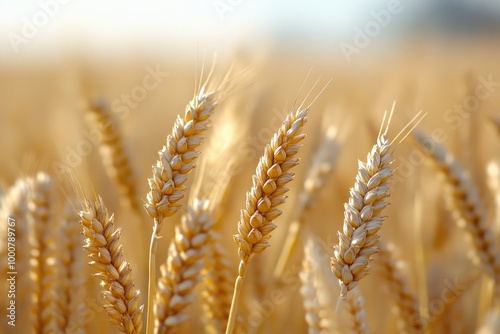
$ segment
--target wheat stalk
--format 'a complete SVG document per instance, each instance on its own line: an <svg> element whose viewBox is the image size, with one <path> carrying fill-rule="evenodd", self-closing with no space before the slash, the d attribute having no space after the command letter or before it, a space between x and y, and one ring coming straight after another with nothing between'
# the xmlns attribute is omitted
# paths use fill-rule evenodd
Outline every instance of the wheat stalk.
<svg viewBox="0 0 500 334"><path fill-rule="evenodd" d="M343 231L338 233L339 243L334 246L334 255L331 259L331 268L334 275L338 278L341 290L340 297L345 298L349 292L356 286L362 278L368 275L371 269L368 265L372 260L373 255L379 251L377 246L379 238L378 233L386 217L382 216L382 210L390 204L384 200L389 196L389 190L393 169L393 150L392 145L412 123L416 122L406 135L398 142L401 143L426 115L421 116L421 111L402 129L392 142L386 137L395 107L394 101L384 132L382 132L387 113L385 115L377 139L376 143L368 154L366 163L358 161L358 170L353 188L350 189L350 197L348 203L344 204L344 214Z"/></svg>
<svg viewBox="0 0 500 334"><path fill-rule="evenodd" d="M295 156L301 148L299 144L305 136L301 131L307 120L308 107L302 110L300 106L296 112L290 111L279 130L274 135L270 143L265 147L264 155L260 158L255 174L252 179L253 185L250 191L246 193L246 208L241 211L237 234L233 237L238 246L238 253L240 261L227 328L225 333L229 334L233 333L236 320L236 310L244 279L246 275L246 266L253 255L260 253L269 246L268 241L271 236L270 233L277 227L273 222L282 212L277 207L285 202L285 195L288 190L286 184L292 180L294 175L291 169L297 165L299 160Z"/></svg>
<svg viewBox="0 0 500 334"><path fill-rule="evenodd" d="M464 229L471 239L473 248L476 256L475 260L480 264L482 269L495 280L495 292L498 296L500 292L498 285L500 284L500 258L498 255L493 232L487 224L486 210L485 210L477 189L474 185L470 177L456 159L441 145L435 142L421 131L415 133L415 137L435 163L448 186L449 202L453 209L458 225Z"/></svg>
<svg viewBox="0 0 500 334"><path fill-rule="evenodd" d="M393 160L390 140L384 134L379 137L368 156L366 163L358 161L358 171L354 186L350 191L349 201L345 205L343 232L338 232L339 242L334 248L334 255L331 259L331 268L333 273L339 280L341 291L340 295L344 298L370 271L369 263L374 255L378 250L377 245L379 237L378 232L385 218L382 214L382 210L389 204L385 199L389 194L390 179L393 173L392 168Z"/></svg>
<svg viewBox="0 0 500 334"><path fill-rule="evenodd" d="M166 145L158 152L159 158L156 164L152 167L153 177L148 180L150 190L147 195L147 201L145 208L150 217L154 219L153 230L150 246L148 302L148 313L147 332L151 333L153 329L153 306L155 295L156 274L156 258L157 242L164 218L175 214L181 205L180 200L184 197L185 185L189 174L194 167L194 161L199 153L195 150L203 141L202 133L211 125L209 119L220 102L221 96L227 82L229 73L217 89L206 92L207 82L201 87L196 95L187 106L183 117L178 116L171 133L166 140Z"/></svg>
<svg viewBox="0 0 500 334"><path fill-rule="evenodd" d="M210 201L195 199L192 206L188 207L188 211L182 218L181 224L176 226L175 235L170 245L166 263L161 268L161 276L159 280L155 302L155 333L172 333L177 332L181 324L189 318L183 311L195 299L194 290L200 279L200 275L204 265L204 257L208 254L209 229L215 222L209 213Z"/></svg>
<svg viewBox="0 0 500 334"><path fill-rule="evenodd" d="M118 186L122 196L121 198L138 213L141 205L138 199L135 179L133 173L133 169L123 143L123 139L118 124L113 118L110 112L104 102L98 102L91 105L87 110L87 114L90 121L94 127L101 135L101 145L99 151L108 175Z"/></svg>
<svg viewBox="0 0 500 334"><path fill-rule="evenodd" d="M420 313L418 301L414 292L410 285L406 276L401 270L402 262L396 260L395 257L396 252L392 244L387 244L380 239L378 246L380 251L377 257L377 261L380 266L380 272L384 279L388 285L388 291L394 302L400 320L398 323L398 331L408 333L420 333L424 330L423 323L419 321L412 321L419 318Z"/></svg>
<svg viewBox="0 0 500 334"><path fill-rule="evenodd" d="M121 333L140 333L143 325L142 321L143 305L139 306L138 301L139 291L135 289L130 266L124 257L123 248L120 242L121 228L114 230L114 215L110 216L102 198L98 197L94 204L85 198L84 205L84 210L79 213L81 223L83 227L83 233L86 238L84 248L88 253L90 260L89 265L98 272L93 275L101 280L103 302L103 306L111 321L116 324Z"/></svg>

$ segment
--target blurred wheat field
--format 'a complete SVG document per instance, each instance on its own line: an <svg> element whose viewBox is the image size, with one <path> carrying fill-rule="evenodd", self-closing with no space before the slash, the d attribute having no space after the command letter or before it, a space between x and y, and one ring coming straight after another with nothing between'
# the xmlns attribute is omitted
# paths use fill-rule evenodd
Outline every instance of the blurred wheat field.
<svg viewBox="0 0 500 334"><path fill-rule="evenodd" d="M287 184L289 190L267 250L249 260L237 310L236 333L373 333L500 333L498 302L494 281L470 255L478 240L471 243L465 230L476 231L458 211L447 206L448 201L476 199L483 204L480 224L492 232L479 234L496 247L494 254L498 257L499 145L500 68L497 61L498 47L481 41L472 44L428 48L418 42L384 58L366 59L346 66L344 61L278 54L257 57L245 51L217 61L212 80L218 81L233 62L236 72L250 65L248 73L219 103L206 130L178 212L163 221L156 259L156 279L161 277L160 267L171 256L187 261L182 240L189 239L189 215L195 215L195 199L209 198L213 225L201 228L209 242L199 247L200 274L181 318L186 320L176 328L181 333L224 332L231 303L227 295L232 295L240 259L233 235L238 233L239 212L247 207L245 194L252 188L252 176L265 148L290 111L298 109L292 103L309 70L313 69L297 99L300 104L319 76L321 81L305 102L307 106L330 77L332 81L309 109L293 181ZM123 59L101 63L70 56L58 64L0 65L1 183L1 264L7 265L7 217L16 219L16 327L7 325L8 281L1 279L2 333L54 332L109 333L119 332L103 309L99 281L88 261L106 261L106 251L94 248L94 258L83 251L82 210L86 212L83 195L92 202L100 195L110 217L114 212L114 230L121 228L122 258L130 264L132 281L139 292L137 303L144 306L142 333L146 333L149 247L153 221L142 205L149 202L151 170L176 120L196 92L202 66L175 58ZM388 136L393 139L420 109L428 114L417 127L443 145L466 171L478 193L451 197L435 164L412 134L396 147L388 207L382 212L386 219L380 231L381 251L373 255L370 274L362 279L352 294L359 298L336 310L341 289L329 265L338 241L337 231L343 231L344 210L358 171L358 160L365 161L377 138L385 110L390 110L394 100L396 105ZM280 277L275 275L289 229L300 218L299 236ZM327 161L319 166L325 177L314 186L308 178L328 133L332 142L326 149ZM98 127L87 110L98 105L108 112L113 122L112 128ZM126 156L130 164L130 175L102 158L107 155ZM103 137L109 131L108 143L93 142L92 135ZM309 190L315 195L306 207L302 201ZM168 249L171 241L179 241L177 253ZM117 175L131 186L116 185ZM39 199L48 191L48 202ZM47 297L38 300L31 298L37 294ZM119 141L124 151L113 146Z"/></svg>

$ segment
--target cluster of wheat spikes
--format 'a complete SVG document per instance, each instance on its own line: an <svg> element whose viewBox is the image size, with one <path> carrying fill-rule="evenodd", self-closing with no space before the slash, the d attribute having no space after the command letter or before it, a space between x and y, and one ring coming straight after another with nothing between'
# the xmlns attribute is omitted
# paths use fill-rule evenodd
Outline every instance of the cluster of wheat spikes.
<svg viewBox="0 0 500 334"><path fill-rule="evenodd" d="M295 206L290 215L284 214L291 185L299 164L299 151L306 144L306 124L312 117L311 107L323 90L308 105L304 105L316 84L297 107L297 99L276 128L268 142L259 146L260 156L236 224L228 209L239 179L234 169L246 168L245 152L251 152L242 137L251 130L236 119L222 145L207 143L214 156L203 159L193 185L188 180L202 151L206 135L223 130L225 105L223 101L235 92L235 76L230 72L217 84L211 72L205 82L196 85L194 95L183 112L178 115L152 168L142 210L137 181L126 145L127 139L106 103L91 104L86 111L92 126L100 129L100 154L109 178L116 183L121 202L135 211L134 217L117 212L117 221L105 203L105 194L88 197L80 183L73 183L75 196L61 202L56 180L44 171L20 178L9 188L1 189L0 214L0 235L11 235L5 222L16 221L16 271L26 273L17 280L19 309L18 322L22 333L92 333L103 328L99 319L106 317L119 333L148 333L206 332L219 334L276 332L279 325L294 321L286 313L287 308L296 308L295 304L286 302L291 295L301 299L302 330L311 334L340 333L370 333L370 328L385 331L383 325L370 324L370 298L381 290L387 292L374 302L382 308L395 310L392 329L400 333L424 333L453 327L443 320L448 312L457 312L460 295L473 292L479 276L473 273L467 283L452 290L429 290L411 278L407 259L381 227L404 219L400 226L419 223L407 214L388 218L390 193L397 167L397 148L412 131L417 143L439 169L446 184L446 199L452 219L467 233L476 264L485 274L477 304L482 310L476 327L485 333L498 332L500 315L500 262L497 231L490 225L486 199L465 168L446 148L415 128L425 115L418 113L391 141L388 131L395 108L385 114L378 134L372 138L375 142L364 161L358 161L355 178L338 224L328 215L313 219L317 203L328 201L328 212L343 209L322 195L341 182L336 174L341 153L350 143L338 120L320 116L323 126L299 187L291 201ZM127 221L139 217L143 223L135 238L152 230L148 252L127 244ZM5 274L13 270L7 265L11 254L8 238L0 239L0 262ZM148 255L148 270L142 273L131 257L137 253ZM322 229L337 237L325 243L316 230L318 221ZM270 251L260 254L271 246L271 235L285 232ZM263 259L267 254L277 266L267 268ZM9 285L5 281L0 285L2 297L8 293ZM235 245L227 249L230 232ZM210 132L211 121L222 113ZM359 282L371 280L377 283L370 286ZM161 232L171 237L170 241L162 240ZM100 287L89 277L91 273L100 283ZM444 304L437 313L436 300ZM288 327L281 332L299 332ZM498 127L498 118L489 118ZM224 222L232 220L230 230ZM188 201L182 205L189 189Z"/></svg>

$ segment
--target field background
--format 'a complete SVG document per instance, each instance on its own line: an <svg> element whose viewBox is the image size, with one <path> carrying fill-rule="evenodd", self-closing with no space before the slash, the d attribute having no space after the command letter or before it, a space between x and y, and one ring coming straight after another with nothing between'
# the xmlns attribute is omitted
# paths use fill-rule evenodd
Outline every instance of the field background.
<svg viewBox="0 0 500 334"><path fill-rule="evenodd" d="M272 273L294 212L305 174L326 123L337 127L341 149L328 182L324 185L308 218L299 246L287 268L297 281L305 236L311 234L326 262L343 222L343 203L347 202L357 169L357 160L364 160L375 141L384 111L397 101L389 136L393 138L420 109L428 113L419 127L428 133L441 128L446 138L443 143L470 172L485 201L489 220L498 242L500 220L498 215L500 139L492 117L500 119L500 85L456 126L446 120L446 111L475 93L480 77L500 82L500 12L497 7L471 7L459 1L435 7L402 3L412 12L399 14L349 63L339 50L342 42L352 43L355 28L373 20L368 13L385 8L385 3L334 10L321 2L308 8L300 2L280 3L265 11L268 5L242 2L221 21L211 3L192 0L185 8L174 4L163 22L160 15L169 11L160 5L159 13L151 16L151 28L143 27L154 5L149 1L132 21L134 6L119 9L94 4L101 20L93 19L105 30L100 38L92 22L82 19L91 13L90 9L75 17L81 5L75 1L61 7L56 16L16 54L7 43L0 47L0 176L2 194L19 178L44 171L52 175L58 191L53 217L60 217L65 198L74 196L75 180L54 171L54 162L65 162L65 154L85 141L84 131L93 130L85 118L85 110L97 97L110 104L142 83L148 68L159 68L169 75L118 123L133 166L139 197L145 200L152 166L176 118L193 95L195 82L203 65L210 67L214 52L218 55L214 76L222 76L233 62L238 69L251 65L251 77L237 91L228 96L214 116L198 166L206 162L205 170L223 169L225 156L219 156L219 149L226 141L239 140L232 153L238 157L238 167L225 194L221 232L236 275L237 248L232 239L258 159L311 69L298 102L320 76L320 86L333 79L311 108L300 164L269 249L251 260L240 313L245 316L270 296L261 290L272 282ZM473 333L483 325L488 309L483 303L489 282L486 277L474 275L478 271L467 256L471 248L444 204L444 191L437 174L426 159L410 165L419 150L410 135L395 151L397 172L386 220L381 232L384 239L395 244L398 257L405 262L410 283L420 297L425 295L428 301L438 300L447 281L468 282L466 290L451 304L431 316L430 333ZM106 173L95 144L73 172L87 195L100 194L123 230L124 250L145 303L147 284L147 249L152 223L145 213L139 215L120 203L117 189ZM395 316L390 313L391 299L378 273L375 255L372 273L359 284L366 303L367 321L372 333L396 333ZM295 283L281 286L287 300L264 318L263 332L307 332L302 301ZM4 5L2 33L19 31L21 17L29 17L40 8L28 2L23 6ZM167 247L180 213L165 221L160 246L160 263L165 259ZM88 322L88 333L105 333L114 331L101 311ZM193 316L184 329L188 332L202 332L199 302L189 311ZM89 276L85 289L92 300L98 295L98 280ZM183 15L192 14L193 28L178 18L169 26L168 21L177 11ZM13 332L2 319L1 333L24 333L29 322L22 322ZM28 319L28 306L20 306L17 320ZM339 291L336 283L325 293L337 298ZM286 19L270 25L281 9ZM190 178L189 185L199 181L198 167ZM259 8L265 12L262 28L257 20ZM239 129L230 136L223 131L226 127ZM211 184L202 182L202 189L208 193ZM327 23L337 20L343 12L343 23ZM417 263L422 253L425 262Z"/></svg>

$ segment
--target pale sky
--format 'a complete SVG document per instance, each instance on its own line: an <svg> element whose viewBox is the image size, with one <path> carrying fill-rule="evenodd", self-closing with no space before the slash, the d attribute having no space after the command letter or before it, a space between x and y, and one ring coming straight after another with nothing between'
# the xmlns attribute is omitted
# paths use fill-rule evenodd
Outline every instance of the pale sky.
<svg viewBox="0 0 500 334"><path fill-rule="evenodd" d="M273 1L257 0L188 0L184 1L136 0L40 0L36 1L20 0L0 0L0 59L13 56L17 58L40 56L44 54L55 55L70 44L85 47L89 52L104 53L112 51L125 52L129 49L158 50L177 50L181 53L191 53L201 46L211 48L215 51L225 51L243 43L258 48L271 41L293 39L320 46L351 39L357 26L361 27L369 20L371 11L385 9L392 0L380 0L364 2L325 0L317 1L295 0L277 0ZM427 1L400 1L406 9L393 17L393 21L400 23L410 20L423 7L417 4ZM484 1L494 8L500 8L492 2Z"/></svg>

